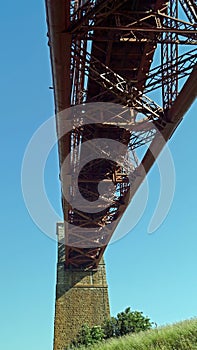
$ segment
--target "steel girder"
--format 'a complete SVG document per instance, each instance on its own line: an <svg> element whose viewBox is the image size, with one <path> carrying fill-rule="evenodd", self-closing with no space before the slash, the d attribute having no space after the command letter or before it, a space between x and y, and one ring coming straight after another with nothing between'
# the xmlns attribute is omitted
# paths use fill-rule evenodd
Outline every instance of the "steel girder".
<svg viewBox="0 0 197 350"><path fill-rule="evenodd" d="M123 127L127 135L122 131L122 136L113 130L113 137L120 141L124 140L126 146L132 151L148 142L151 144L140 165L136 163L131 184L126 178L123 168L112 165L111 170L106 167L105 181L111 181L116 187L116 198L113 205L99 215L87 215L73 208L62 196L65 225L66 267L96 268L112 234L128 203L127 196L128 190L134 195L145 175L149 170L155 160L151 152L152 148L157 155L164 146L156 130L158 128L165 141L169 139L188 108L196 96L196 51L189 49L179 55L178 48L181 44L195 45L197 40L196 35L196 1L178 0L180 2L156 0L149 3L136 0L132 2L112 0L107 1L59 0L57 5L57 0L46 0L47 15L56 107L57 113L69 106L92 101L101 101L121 103L128 108L133 107L146 117L132 125L132 133L129 124ZM101 180L106 164L102 161L96 162L97 174L93 172L92 165L88 165L78 179L72 180L70 190L74 197L76 185L80 187L84 197L90 200L98 196L94 186ZM85 131L75 127L72 132L59 141L60 168L67 154L71 153L71 163L76 161L79 157L77 149L81 142L81 138L88 139L98 126L90 126ZM163 48L164 58L160 66L150 69L156 47L159 43ZM144 93L163 87L163 106L160 106ZM187 14L188 20L178 19L178 2ZM97 227L88 237L85 227ZM183 89L179 85L181 77L186 79ZM57 132L60 133L61 126L57 116ZM108 137L110 137L112 126L108 125ZM105 130L101 127L99 131L100 138ZM62 178L62 187L66 186L66 181ZM112 224L112 230L108 230L108 223ZM85 229L82 233L78 231L78 227ZM69 223L73 224L73 229L67 227ZM106 174L110 172L110 179ZM144 174L142 168L146 170Z"/></svg>

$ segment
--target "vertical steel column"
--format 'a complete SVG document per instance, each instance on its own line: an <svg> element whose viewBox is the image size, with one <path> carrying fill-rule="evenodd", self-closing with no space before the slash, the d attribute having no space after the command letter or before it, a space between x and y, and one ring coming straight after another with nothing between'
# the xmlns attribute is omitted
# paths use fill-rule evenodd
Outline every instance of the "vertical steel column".
<svg viewBox="0 0 197 350"><path fill-rule="evenodd" d="M173 33L169 31L169 32L163 34L163 38L166 42L161 45L161 58L163 70L162 77L163 82L162 87L162 94L163 106L164 110L170 109L178 94L178 65L174 65L172 68L172 63L177 61L178 57L178 46L177 41L178 37L177 33ZM170 0L168 4L167 17L164 19L163 26L169 28L177 28L177 22L173 19L178 17L178 0Z"/></svg>

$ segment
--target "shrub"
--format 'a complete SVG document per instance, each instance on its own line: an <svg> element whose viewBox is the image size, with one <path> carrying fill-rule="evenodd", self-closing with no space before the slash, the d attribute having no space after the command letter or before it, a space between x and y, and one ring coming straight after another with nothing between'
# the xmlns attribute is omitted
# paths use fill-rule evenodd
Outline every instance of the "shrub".
<svg viewBox="0 0 197 350"><path fill-rule="evenodd" d="M124 312L118 313L116 318L113 317L108 320L106 320L103 326L104 334L105 332L105 338L117 337L125 335L129 333L135 333L137 332L146 330L151 328L152 324L149 318L144 316L142 312L136 311L131 312L130 307L127 307Z"/></svg>
<svg viewBox="0 0 197 350"><path fill-rule="evenodd" d="M104 332L101 326L93 326L90 331L91 336L93 343L99 342L103 340L105 336Z"/></svg>
<svg viewBox="0 0 197 350"><path fill-rule="evenodd" d="M103 330L101 326L96 326L90 327L86 324L85 323L82 327L75 340L72 341L71 345L66 348L65 350L68 350L74 348L79 348L83 346L87 347L103 340L104 338L104 334Z"/></svg>
<svg viewBox="0 0 197 350"><path fill-rule="evenodd" d="M105 338L106 339L114 337L118 336L117 335L117 319L114 317L109 318L111 319L106 319L106 320L103 325L102 327L104 332Z"/></svg>
<svg viewBox="0 0 197 350"><path fill-rule="evenodd" d="M125 335L129 333L134 333L150 329L152 327L152 323L149 318L144 316L142 312L136 311L131 312L130 307L127 307L124 312L118 313L117 317L117 321L116 336L121 336Z"/></svg>
<svg viewBox="0 0 197 350"><path fill-rule="evenodd" d="M144 316L142 312L136 311L131 311L130 306L122 312L118 313L116 318L112 317L106 320L102 326L96 326L90 327L86 324L83 325L75 340L71 344L70 346L66 348L67 350L75 348L79 348L84 346L87 347L108 338L117 337L125 335L129 333L134 333L147 330L151 328L152 324L149 318Z"/></svg>

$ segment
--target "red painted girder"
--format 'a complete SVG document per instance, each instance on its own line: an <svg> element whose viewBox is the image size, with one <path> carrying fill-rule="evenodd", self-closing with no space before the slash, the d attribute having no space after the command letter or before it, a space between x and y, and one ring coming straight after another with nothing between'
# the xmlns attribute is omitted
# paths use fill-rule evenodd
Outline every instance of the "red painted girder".
<svg viewBox="0 0 197 350"><path fill-rule="evenodd" d="M70 59L71 41L71 35L64 32L69 25L70 21L70 0L46 0L46 9L49 41L51 61L53 81L56 113L70 106Z"/></svg>

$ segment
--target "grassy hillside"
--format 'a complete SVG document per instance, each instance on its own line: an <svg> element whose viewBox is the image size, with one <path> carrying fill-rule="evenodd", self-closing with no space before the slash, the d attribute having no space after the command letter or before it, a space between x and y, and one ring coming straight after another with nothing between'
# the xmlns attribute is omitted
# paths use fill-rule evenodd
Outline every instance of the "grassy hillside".
<svg viewBox="0 0 197 350"><path fill-rule="evenodd" d="M120 338L101 343L95 346L91 346L91 350L157 350L197 350L197 319L194 319L182 322L173 325L162 327L148 331L143 332Z"/></svg>

